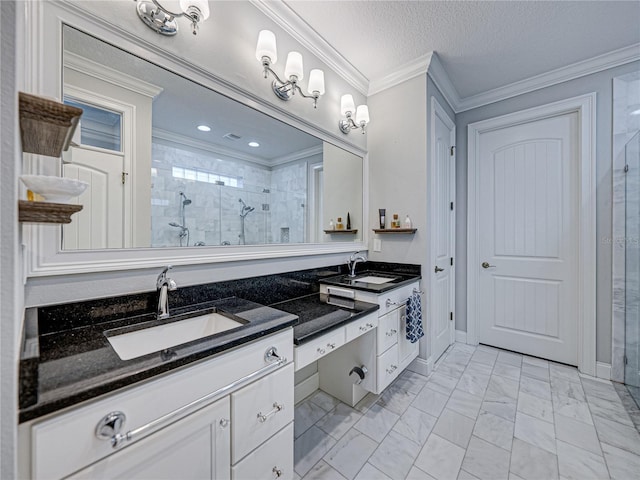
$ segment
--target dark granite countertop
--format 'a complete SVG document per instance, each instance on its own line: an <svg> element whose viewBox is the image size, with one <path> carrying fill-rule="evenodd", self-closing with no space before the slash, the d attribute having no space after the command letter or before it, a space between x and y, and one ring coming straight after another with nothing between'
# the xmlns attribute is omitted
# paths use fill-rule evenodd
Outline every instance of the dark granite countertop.
<svg viewBox="0 0 640 480"><path fill-rule="evenodd" d="M324 294L313 294L272 305L273 307L299 316L299 322L294 328L294 343L298 345L317 337L331 329L366 315L379 309L380 305L336 297L332 297Z"/></svg>
<svg viewBox="0 0 640 480"><path fill-rule="evenodd" d="M296 324L297 317L289 313L235 297L200 304L190 308L173 311L171 319L157 321L154 314L145 314L126 318L88 324L64 331L38 334L37 319L26 319L31 325L25 325L25 347L20 364L20 406L19 421L24 422L78 403L222 352ZM136 328L140 325L147 327L209 313L216 311L248 321L242 326L167 349L128 360L121 360L107 339L105 332L110 331Z"/></svg>
<svg viewBox="0 0 640 480"><path fill-rule="evenodd" d="M347 275L338 275L321 279L319 283L329 285L370 292L378 294L409 284L421 278L420 274L389 271L365 270L357 273L355 277L350 277ZM383 283L372 283L359 280L370 276L388 278L390 281Z"/></svg>

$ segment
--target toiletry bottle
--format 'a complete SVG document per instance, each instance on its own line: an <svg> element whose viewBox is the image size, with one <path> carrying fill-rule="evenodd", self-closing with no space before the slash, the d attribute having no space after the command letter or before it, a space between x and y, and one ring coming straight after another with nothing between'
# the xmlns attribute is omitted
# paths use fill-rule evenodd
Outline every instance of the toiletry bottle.
<svg viewBox="0 0 640 480"><path fill-rule="evenodd" d="M344 229L344 225L342 221L342 217L338 217L337 219L336 230L342 230Z"/></svg>
<svg viewBox="0 0 640 480"><path fill-rule="evenodd" d="M334 222L333 219L330 219L329 226L328 230L334 230L335 228Z"/></svg>
<svg viewBox="0 0 640 480"><path fill-rule="evenodd" d="M349 230L351 230L351 223L350 214L348 211L347 216L346 229Z"/></svg>
<svg viewBox="0 0 640 480"><path fill-rule="evenodd" d="M399 228L400 226L400 222L398 216L398 214L393 214L392 227L393 228Z"/></svg>
<svg viewBox="0 0 640 480"><path fill-rule="evenodd" d="M411 229L412 227L412 222L410 218L407 213L404 222L404 228L407 229Z"/></svg>
<svg viewBox="0 0 640 480"><path fill-rule="evenodd" d="M385 209L379 209L379 217L380 229L385 229Z"/></svg>

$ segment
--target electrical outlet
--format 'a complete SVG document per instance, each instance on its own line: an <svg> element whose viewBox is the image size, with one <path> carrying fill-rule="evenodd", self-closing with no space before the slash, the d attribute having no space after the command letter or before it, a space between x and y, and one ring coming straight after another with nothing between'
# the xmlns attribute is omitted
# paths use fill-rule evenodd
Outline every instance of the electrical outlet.
<svg viewBox="0 0 640 480"><path fill-rule="evenodd" d="M381 252L381 239L374 239L373 242L373 251L376 252Z"/></svg>

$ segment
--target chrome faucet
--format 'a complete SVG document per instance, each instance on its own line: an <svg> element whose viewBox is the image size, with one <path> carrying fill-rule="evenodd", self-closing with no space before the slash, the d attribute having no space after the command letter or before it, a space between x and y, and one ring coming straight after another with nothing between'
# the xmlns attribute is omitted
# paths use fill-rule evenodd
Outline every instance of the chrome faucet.
<svg viewBox="0 0 640 480"><path fill-rule="evenodd" d="M167 272L172 268L172 265L167 265L159 275L156 283L158 294L157 319L164 319L170 317L169 308L169 304L168 291L172 291L178 289L175 281L167 276Z"/></svg>
<svg viewBox="0 0 640 480"><path fill-rule="evenodd" d="M362 255L357 255L361 252L358 251L354 253L353 253L350 258L348 262L349 272L349 277L355 277L355 270L357 263L361 262L365 262L368 260Z"/></svg>

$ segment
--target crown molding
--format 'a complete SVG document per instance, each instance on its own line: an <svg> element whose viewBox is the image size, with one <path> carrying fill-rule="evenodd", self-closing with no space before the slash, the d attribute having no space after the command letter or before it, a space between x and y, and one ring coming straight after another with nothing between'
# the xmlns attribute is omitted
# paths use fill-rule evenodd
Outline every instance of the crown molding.
<svg viewBox="0 0 640 480"><path fill-rule="evenodd" d="M254 6L274 22L339 75L359 92L366 96L369 88L369 80L349 62L333 47L289 7L284 2L263 0L249 0Z"/></svg>
<svg viewBox="0 0 640 480"><path fill-rule="evenodd" d="M187 147L205 151L217 155L229 158L251 164L257 164L268 168L277 166L303 159L315 155L324 153L322 144L317 146L312 147L284 156L268 160L263 158L248 155L228 148L202 141L183 135L157 128L153 128L152 137L173 144L182 145Z"/></svg>
<svg viewBox="0 0 640 480"><path fill-rule="evenodd" d="M629 63L640 59L640 44L636 44L610 52L538 75L472 96L462 98L454 110L458 113L537 90L584 76Z"/></svg>
<svg viewBox="0 0 640 480"><path fill-rule="evenodd" d="M100 80L108 82L112 84L149 97L154 98L162 92L163 88L139 79L104 65L98 63L77 54L67 51L63 55L64 67L68 68L93 77Z"/></svg>
<svg viewBox="0 0 640 480"><path fill-rule="evenodd" d="M428 70L428 74L454 112L457 112L461 101L460 97L451 80L439 59L438 55L434 51Z"/></svg>
<svg viewBox="0 0 640 480"><path fill-rule="evenodd" d="M426 73L435 54L433 51L419 57L414 60L399 67L393 72L380 78L376 79L370 81L367 95L373 95L387 89L402 83L413 78Z"/></svg>

